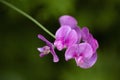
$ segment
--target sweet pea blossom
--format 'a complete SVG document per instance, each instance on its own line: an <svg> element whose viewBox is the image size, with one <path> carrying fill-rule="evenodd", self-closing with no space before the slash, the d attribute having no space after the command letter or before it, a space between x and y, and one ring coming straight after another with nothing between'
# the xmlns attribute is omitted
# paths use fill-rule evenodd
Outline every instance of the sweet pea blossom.
<svg viewBox="0 0 120 80"><path fill-rule="evenodd" d="M58 62L59 60L59 59L54 50L54 45L50 42L43 36L40 34L38 36L39 40L40 39L46 43L47 44L43 47L39 48L37 48L40 53L40 57L42 57L50 53L50 51L53 56L53 62Z"/></svg>
<svg viewBox="0 0 120 80"><path fill-rule="evenodd" d="M68 15L63 15L65 16L61 16L59 19L59 20L61 27L65 25L69 26L71 28L76 31L78 38L77 42L78 44L81 39L81 33L80 28L77 24L77 20L73 17Z"/></svg>
<svg viewBox="0 0 120 80"><path fill-rule="evenodd" d="M76 43L78 38L78 36L75 30L74 30L70 27L66 25L65 25L61 27L57 30L57 31L55 35L56 39L54 43L54 44L57 48L58 50L62 50L63 48L67 48L72 45Z"/></svg>
<svg viewBox="0 0 120 80"><path fill-rule="evenodd" d="M62 16L59 18L60 25L60 28L57 30L55 35L56 39L54 43L54 44L57 48L58 50L62 50L64 48L68 48L68 47L73 45L74 44L79 42L81 38L80 28L77 26L77 22L76 19L70 16L66 15Z"/></svg>
<svg viewBox="0 0 120 80"><path fill-rule="evenodd" d="M82 68L89 68L93 66L97 59L97 56L94 52L93 54L93 50L90 44L86 43L82 43L78 44L75 44L67 49L65 53L65 58L67 62L69 59L75 59L77 66L81 67Z"/></svg>

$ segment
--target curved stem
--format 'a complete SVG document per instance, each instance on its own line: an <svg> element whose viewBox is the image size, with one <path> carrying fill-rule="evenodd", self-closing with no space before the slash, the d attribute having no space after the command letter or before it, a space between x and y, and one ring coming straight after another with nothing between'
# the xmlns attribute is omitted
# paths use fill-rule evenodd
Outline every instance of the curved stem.
<svg viewBox="0 0 120 80"><path fill-rule="evenodd" d="M13 5L3 0L0 0L0 2L1 2L9 7L13 9L21 14L26 17L37 25L47 33L54 38L56 37L48 30L36 20L32 17L23 11L19 9Z"/></svg>

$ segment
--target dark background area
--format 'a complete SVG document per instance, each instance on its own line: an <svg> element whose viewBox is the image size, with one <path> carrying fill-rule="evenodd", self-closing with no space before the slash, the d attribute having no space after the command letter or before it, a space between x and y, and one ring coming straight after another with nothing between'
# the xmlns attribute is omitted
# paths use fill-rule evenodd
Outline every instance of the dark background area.
<svg viewBox="0 0 120 80"><path fill-rule="evenodd" d="M82 28L83 26L87 26L90 30L90 31L98 41L99 43L98 55L98 59L96 63L92 68L88 69L82 69L76 66L76 64L74 60L69 60L71 61L66 62L64 58L64 51L58 52L57 50L56 52L60 58L60 62L56 63L52 62L52 55L49 55L42 58L39 57L39 53L37 50L38 47L40 47L44 46L44 42L43 42L36 37L39 33L45 36L49 41L54 42L54 39L45 32L35 24L31 21L22 15L12 9L1 3L0 4L0 80L119 80L120 78L119 71L120 73L120 52L119 54L120 45L120 0L30 0L5 0L7 1L24 11L33 17L37 20L49 30L54 34L59 27L60 26L58 20L59 17L66 14L70 15L74 17L78 20L78 25Z"/></svg>

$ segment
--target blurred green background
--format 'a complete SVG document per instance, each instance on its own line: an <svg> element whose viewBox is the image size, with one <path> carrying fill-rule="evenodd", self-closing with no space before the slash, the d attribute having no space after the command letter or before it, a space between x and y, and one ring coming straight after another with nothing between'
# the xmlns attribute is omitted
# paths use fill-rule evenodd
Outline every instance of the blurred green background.
<svg viewBox="0 0 120 80"><path fill-rule="evenodd" d="M60 52L56 51L61 60L57 63L52 62L52 55L49 55L42 58L39 57L39 53L37 50L38 47L40 47L44 46L44 42L43 42L37 38L37 34L43 34L46 38L52 42L55 40L35 24L28 19L22 15L1 3L0 4L0 80L119 80L120 78L120 52L119 54L120 46L120 0L32 0L6 0L22 10L26 12L37 20L53 33L55 34L56 30L60 27L58 20L59 17L66 14L73 16L78 20L78 24L80 27L87 26L90 30L90 31L99 42L98 57L98 59L96 63L92 68L88 69L82 69L76 66L76 64L74 60L69 60L71 61L66 62L64 58L64 51Z"/></svg>

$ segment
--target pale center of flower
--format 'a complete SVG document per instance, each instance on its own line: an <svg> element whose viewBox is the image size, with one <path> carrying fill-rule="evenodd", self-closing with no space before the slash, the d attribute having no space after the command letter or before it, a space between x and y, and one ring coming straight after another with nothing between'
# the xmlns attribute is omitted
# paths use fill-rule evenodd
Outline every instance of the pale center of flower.
<svg viewBox="0 0 120 80"><path fill-rule="evenodd" d="M78 56L80 57L76 58L76 62L78 66L79 66L79 65L84 63L83 58L83 56Z"/></svg>
<svg viewBox="0 0 120 80"><path fill-rule="evenodd" d="M44 46L43 48L43 50L44 48L43 53L46 54L50 53L50 47L48 46Z"/></svg>

